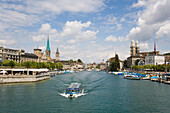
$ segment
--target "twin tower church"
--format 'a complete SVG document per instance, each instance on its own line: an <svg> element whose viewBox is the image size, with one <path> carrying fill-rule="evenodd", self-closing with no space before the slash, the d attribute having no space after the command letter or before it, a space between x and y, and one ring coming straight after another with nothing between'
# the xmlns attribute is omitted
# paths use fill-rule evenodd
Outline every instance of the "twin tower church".
<svg viewBox="0 0 170 113"><path fill-rule="evenodd" d="M47 44L46 51L44 52L41 51L43 50L36 48L38 49L34 49L34 54L35 54L39 57L39 61L41 62L48 61L59 61L60 60L59 57L59 53L60 55L58 48L58 46L55 54L55 59L52 59L51 57L51 53L49 41L49 35L47 39Z"/></svg>

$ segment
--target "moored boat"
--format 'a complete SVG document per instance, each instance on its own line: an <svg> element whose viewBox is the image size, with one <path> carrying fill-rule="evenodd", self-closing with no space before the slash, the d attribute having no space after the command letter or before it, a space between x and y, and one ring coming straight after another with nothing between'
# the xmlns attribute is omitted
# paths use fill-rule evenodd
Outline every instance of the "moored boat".
<svg viewBox="0 0 170 113"><path fill-rule="evenodd" d="M160 79L156 76L150 77L150 80L153 81L158 82L159 80Z"/></svg>
<svg viewBox="0 0 170 113"><path fill-rule="evenodd" d="M91 69L87 69L87 71L91 72L93 70Z"/></svg>
<svg viewBox="0 0 170 113"><path fill-rule="evenodd" d="M124 75L124 72L112 72L113 74L120 75Z"/></svg>
<svg viewBox="0 0 170 113"><path fill-rule="evenodd" d="M133 75L128 74L124 75L124 78L134 80L140 80L141 78L136 75Z"/></svg>

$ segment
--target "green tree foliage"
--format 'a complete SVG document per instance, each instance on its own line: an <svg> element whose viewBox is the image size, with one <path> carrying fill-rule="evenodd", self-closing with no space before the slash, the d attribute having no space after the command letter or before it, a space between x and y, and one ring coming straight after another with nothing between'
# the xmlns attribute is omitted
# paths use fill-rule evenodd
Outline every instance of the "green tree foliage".
<svg viewBox="0 0 170 113"><path fill-rule="evenodd" d="M9 62L11 61L8 60L4 60L2 63L3 66L9 66Z"/></svg>
<svg viewBox="0 0 170 113"><path fill-rule="evenodd" d="M9 60L9 65L12 69L13 68L17 65L16 64L15 62L11 60L10 62Z"/></svg>
<svg viewBox="0 0 170 113"><path fill-rule="evenodd" d="M16 66L20 66L20 64L15 61L10 60L6 60L0 63L2 64L0 65L4 66L8 66L12 68Z"/></svg>
<svg viewBox="0 0 170 113"><path fill-rule="evenodd" d="M123 66L125 68L127 68L127 60L125 60Z"/></svg>
<svg viewBox="0 0 170 113"><path fill-rule="evenodd" d="M81 59L78 59L77 62L82 64L83 63Z"/></svg>
<svg viewBox="0 0 170 113"><path fill-rule="evenodd" d="M101 67L98 65L95 67L98 69Z"/></svg>
<svg viewBox="0 0 170 113"><path fill-rule="evenodd" d="M118 54L116 54L115 57L115 61L111 63L110 67L110 71L118 71L120 68L120 64Z"/></svg>
<svg viewBox="0 0 170 113"><path fill-rule="evenodd" d="M25 62L24 65L26 68L30 68L31 66L31 62Z"/></svg>
<svg viewBox="0 0 170 113"><path fill-rule="evenodd" d="M39 62L30 61L24 62L20 64L14 61L4 60L6 61L1 62L1 65L4 66L8 66L12 68L16 66L20 66L28 68L42 68L55 69L56 68L61 70L63 68L63 64L60 62L55 63L49 62L41 62L37 63Z"/></svg>
<svg viewBox="0 0 170 113"><path fill-rule="evenodd" d="M56 64L56 68L60 70L63 68L63 64L61 62L57 62Z"/></svg>
<svg viewBox="0 0 170 113"><path fill-rule="evenodd" d="M141 66L133 65L132 64L131 69L139 70L143 69L147 70L160 71L165 71L166 69L169 70L170 68L170 64L168 65L162 64L164 65L147 65Z"/></svg>
<svg viewBox="0 0 170 113"><path fill-rule="evenodd" d="M69 63L74 63L73 59L71 59L70 58Z"/></svg>

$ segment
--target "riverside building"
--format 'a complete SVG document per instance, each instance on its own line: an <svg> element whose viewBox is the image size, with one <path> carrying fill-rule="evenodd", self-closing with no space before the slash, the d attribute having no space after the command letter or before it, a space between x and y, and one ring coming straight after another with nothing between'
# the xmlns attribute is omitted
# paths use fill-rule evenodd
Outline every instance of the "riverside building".
<svg viewBox="0 0 170 113"><path fill-rule="evenodd" d="M164 64L165 62L165 57L162 55L149 55L145 57L145 65L152 64L150 65L155 65Z"/></svg>
<svg viewBox="0 0 170 113"><path fill-rule="evenodd" d="M131 42L130 51L130 57L127 58L127 66L130 67L132 66L130 65L135 65L135 61L139 59L139 60L144 61L145 61L145 57L149 55L160 55L160 52L158 51L156 51L156 45L154 42L154 51L148 52L140 52L140 50L139 45L137 40L136 43L133 39Z"/></svg>
<svg viewBox="0 0 170 113"><path fill-rule="evenodd" d="M28 61L33 61L37 62L38 58L38 56L34 54L30 53L25 53L25 51L21 49L13 49L2 47L0 47L0 59L1 61L8 60L12 60L17 62L20 63Z"/></svg>

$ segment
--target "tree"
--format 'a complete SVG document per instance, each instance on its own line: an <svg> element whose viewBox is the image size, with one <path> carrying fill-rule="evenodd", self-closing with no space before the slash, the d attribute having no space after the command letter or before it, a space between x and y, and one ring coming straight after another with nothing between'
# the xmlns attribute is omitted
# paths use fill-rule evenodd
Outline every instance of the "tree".
<svg viewBox="0 0 170 113"><path fill-rule="evenodd" d="M115 71L114 65L115 67L115 65L113 61L110 65L110 69L109 67L110 70L108 71Z"/></svg>
<svg viewBox="0 0 170 113"><path fill-rule="evenodd" d="M3 66L9 66L9 62L11 61L8 60L4 60L2 63Z"/></svg>
<svg viewBox="0 0 170 113"><path fill-rule="evenodd" d="M63 64L61 62L57 62L56 64L56 68L60 70L63 68Z"/></svg>
<svg viewBox="0 0 170 113"><path fill-rule="evenodd" d="M127 68L127 60L125 60L123 66L125 68Z"/></svg>
<svg viewBox="0 0 170 113"><path fill-rule="evenodd" d="M50 68L51 66L52 70L54 70L56 66L55 65L54 63L50 63Z"/></svg>
<svg viewBox="0 0 170 113"><path fill-rule="evenodd" d="M137 67L136 65L132 65L131 68L131 69L135 69L136 71Z"/></svg>
<svg viewBox="0 0 170 113"><path fill-rule="evenodd" d="M120 64L118 54L116 54L115 57L115 61L111 63L110 67L110 71L118 71L120 68Z"/></svg>
<svg viewBox="0 0 170 113"><path fill-rule="evenodd" d="M72 58L71 60L70 58L69 63L73 63L74 62Z"/></svg>
<svg viewBox="0 0 170 113"><path fill-rule="evenodd" d="M12 68L14 68L16 64L15 63L15 62L11 60L12 61L9 61L8 65Z"/></svg>
<svg viewBox="0 0 170 113"><path fill-rule="evenodd" d="M8 65L12 68L16 67L15 66L15 62L11 60L12 61L9 61ZM13 70L11 68L11 75L13 75Z"/></svg>
<svg viewBox="0 0 170 113"><path fill-rule="evenodd" d="M27 68L27 75L29 75L28 67L29 69L31 67L31 63L30 62L26 62L24 63L26 68Z"/></svg>
<svg viewBox="0 0 170 113"><path fill-rule="evenodd" d="M138 65L138 63L140 60L141 59L137 59L135 62L135 65Z"/></svg>
<svg viewBox="0 0 170 113"><path fill-rule="evenodd" d="M83 63L81 59L76 60L79 61L77 62L82 64Z"/></svg>
<svg viewBox="0 0 170 113"><path fill-rule="evenodd" d="M114 66L115 64L115 70L121 69L120 68L120 64L118 54L116 54L115 57L115 61Z"/></svg>
<svg viewBox="0 0 170 113"><path fill-rule="evenodd" d="M98 69L101 67L98 65L95 67Z"/></svg>

